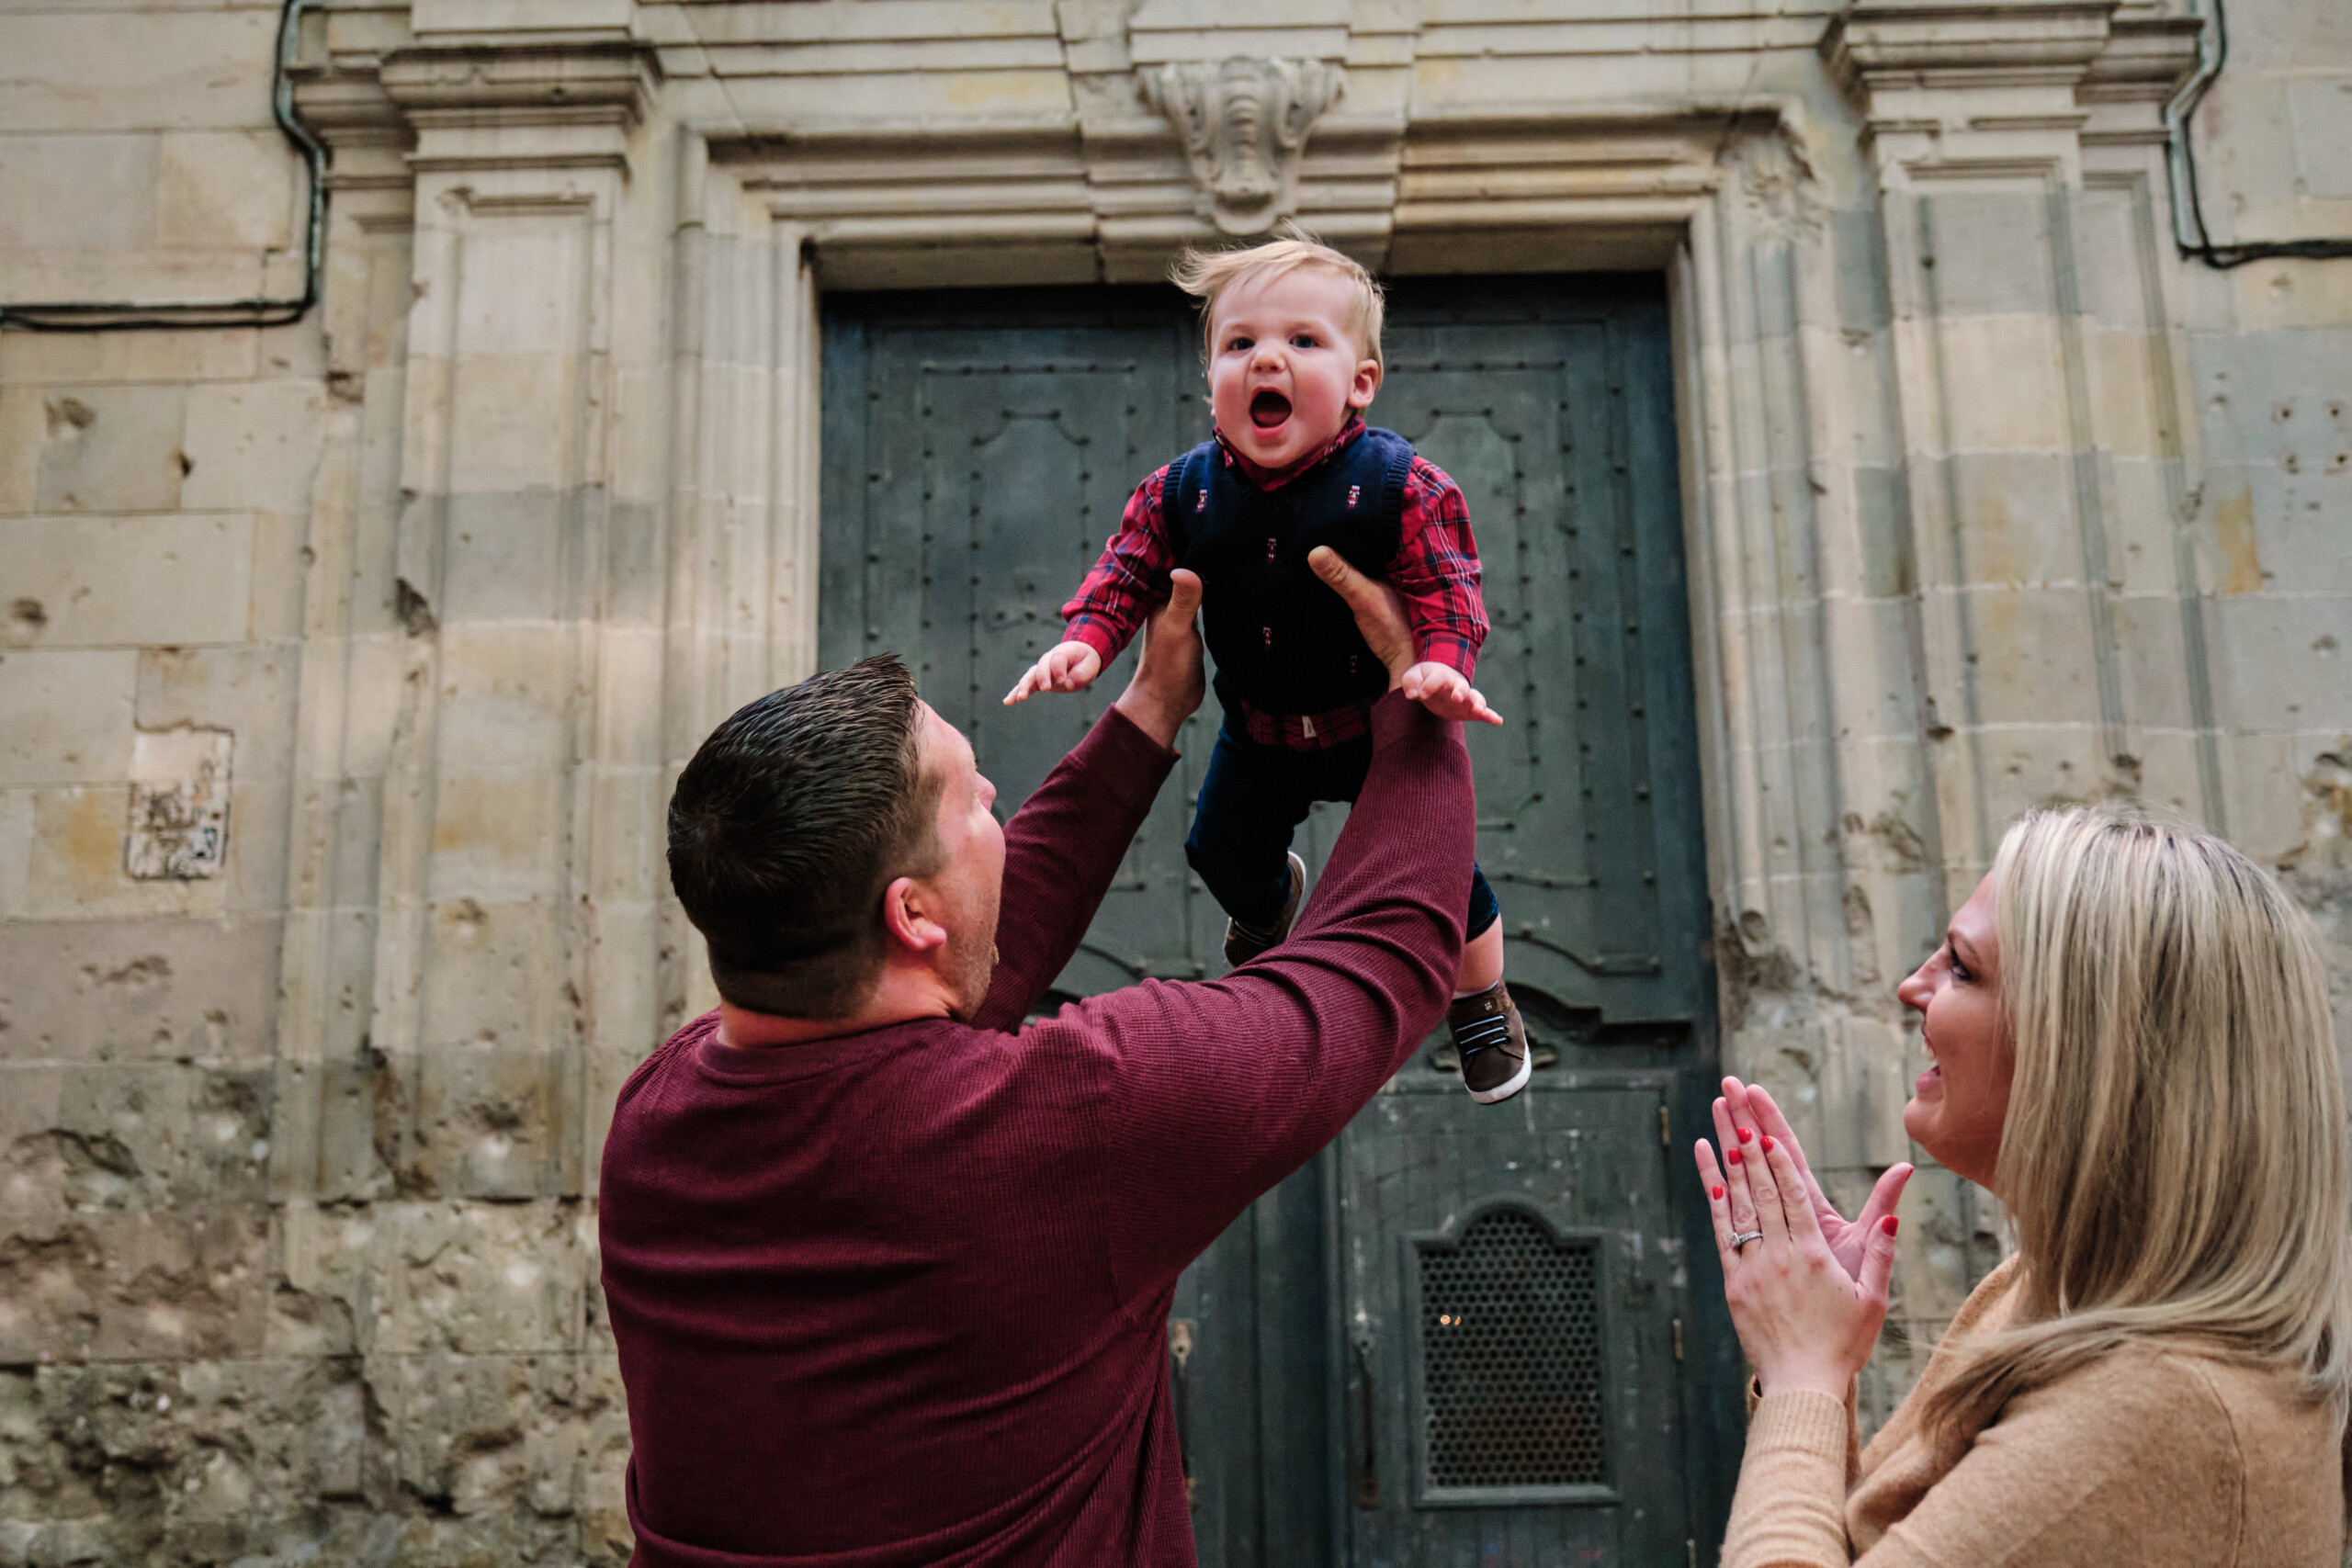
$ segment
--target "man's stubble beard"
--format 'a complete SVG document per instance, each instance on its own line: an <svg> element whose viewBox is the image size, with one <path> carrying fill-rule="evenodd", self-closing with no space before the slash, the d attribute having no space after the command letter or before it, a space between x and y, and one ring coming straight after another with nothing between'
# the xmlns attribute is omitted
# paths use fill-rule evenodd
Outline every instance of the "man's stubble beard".
<svg viewBox="0 0 2352 1568"><path fill-rule="evenodd" d="M975 929L987 931L986 940L961 940L951 932L945 957L956 999L954 1016L968 1021L987 996L999 961L999 951L995 939L997 908L989 908L985 922L975 922Z"/></svg>

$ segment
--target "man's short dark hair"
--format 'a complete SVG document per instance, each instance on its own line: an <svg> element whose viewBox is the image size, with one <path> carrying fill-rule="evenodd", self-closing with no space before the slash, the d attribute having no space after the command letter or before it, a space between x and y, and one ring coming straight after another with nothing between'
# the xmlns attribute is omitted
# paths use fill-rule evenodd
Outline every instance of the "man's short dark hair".
<svg viewBox="0 0 2352 1568"><path fill-rule="evenodd" d="M943 775L922 768L918 699L913 677L898 657L885 654L813 677L748 704L718 727L682 772L667 816L672 884L692 924L706 937L718 994L741 1009L800 1019L827 1020L851 1016L873 990L886 952L881 896L895 877L933 875L944 857L934 823Z"/></svg>

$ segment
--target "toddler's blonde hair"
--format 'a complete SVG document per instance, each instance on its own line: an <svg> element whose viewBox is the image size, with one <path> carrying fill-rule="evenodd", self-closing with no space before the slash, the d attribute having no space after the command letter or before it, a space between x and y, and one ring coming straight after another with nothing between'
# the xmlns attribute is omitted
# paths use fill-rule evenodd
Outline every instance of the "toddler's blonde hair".
<svg viewBox="0 0 2352 1568"><path fill-rule="evenodd" d="M1344 326L1358 344L1361 355L1385 367L1381 344L1385 310L1383 290L1366 268L1342 253L1319 242L1295 225L1285 225L1283 237L1263 244L1215 251L1186 250L1170 267L1170 279L1182 289L1202 300L1202 330L1204 358L1214 356L1213 331L1216 302L1227 289L1245 280L1280 276L1306 267L1321 267L1340 275L1351 285L1352 294Z"/></svg>

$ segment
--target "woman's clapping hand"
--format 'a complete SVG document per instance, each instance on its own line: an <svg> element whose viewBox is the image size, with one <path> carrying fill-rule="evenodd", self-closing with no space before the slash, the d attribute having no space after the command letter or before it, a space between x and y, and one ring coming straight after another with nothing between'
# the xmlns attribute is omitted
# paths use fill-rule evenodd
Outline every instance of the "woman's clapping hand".
<svg viewBox="0 0 2352 1568"><path fill-rule="evenodd" d="M1912 1168L1897 1164L1881 1178L1858 1220L1849 1223L1828 1203L1779 1109L1765 1092L1727 1077L1713 1113L1724 1153L1703 1139L1693 1151L1707 1189L1730 1311L1747 1355L1767 1392L1811 1387L1843 1400L1848 1384L1871 1354L1885 1314L1894 1248L1894 1206ZM1735 1236L1761 1234L1736 1247Z"/></svg>

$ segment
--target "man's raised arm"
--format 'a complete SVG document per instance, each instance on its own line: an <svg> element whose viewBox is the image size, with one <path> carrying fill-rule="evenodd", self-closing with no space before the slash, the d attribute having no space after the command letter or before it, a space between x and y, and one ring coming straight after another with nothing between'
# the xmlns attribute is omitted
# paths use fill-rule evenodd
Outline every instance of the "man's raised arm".
<svg viewBox="0 0 2352 1568"><path fill-rule="evenodd" d="M1476 820L1470 764L1458 723L1439 719L1396 687L1411 660L1410 636L1393 592L1332 558L1316 568L1354 607L1368 643L1390 668L1392 689L1372 711L1373 760L1363 788L1309 903L1286 942L1227 979L1205 983L1148 982L1091 999L1065 1018L1035 1026L1041 1037L1063 1032L1100 1074L1104 1223L1121 1291L1138 1303L1160 1290L1247 1205L1328 1143L1414 1051L1442 1015L1461 958Z"/></svg>
<svg viewBox="0 0 2352 1568"><path fill-rule="evenodd" d="M1014 1029L1074 953L1176 757L1171 747L1183 720L1197 708L1206 691L1201 646L1193 622L1203 591L1197 575L1181 569L1173 576L1170 598L1148 620L1135 675L1114 706L1052 773L1008 824L998 961L987 997L971 1020L977 1028Z"/></svg>

